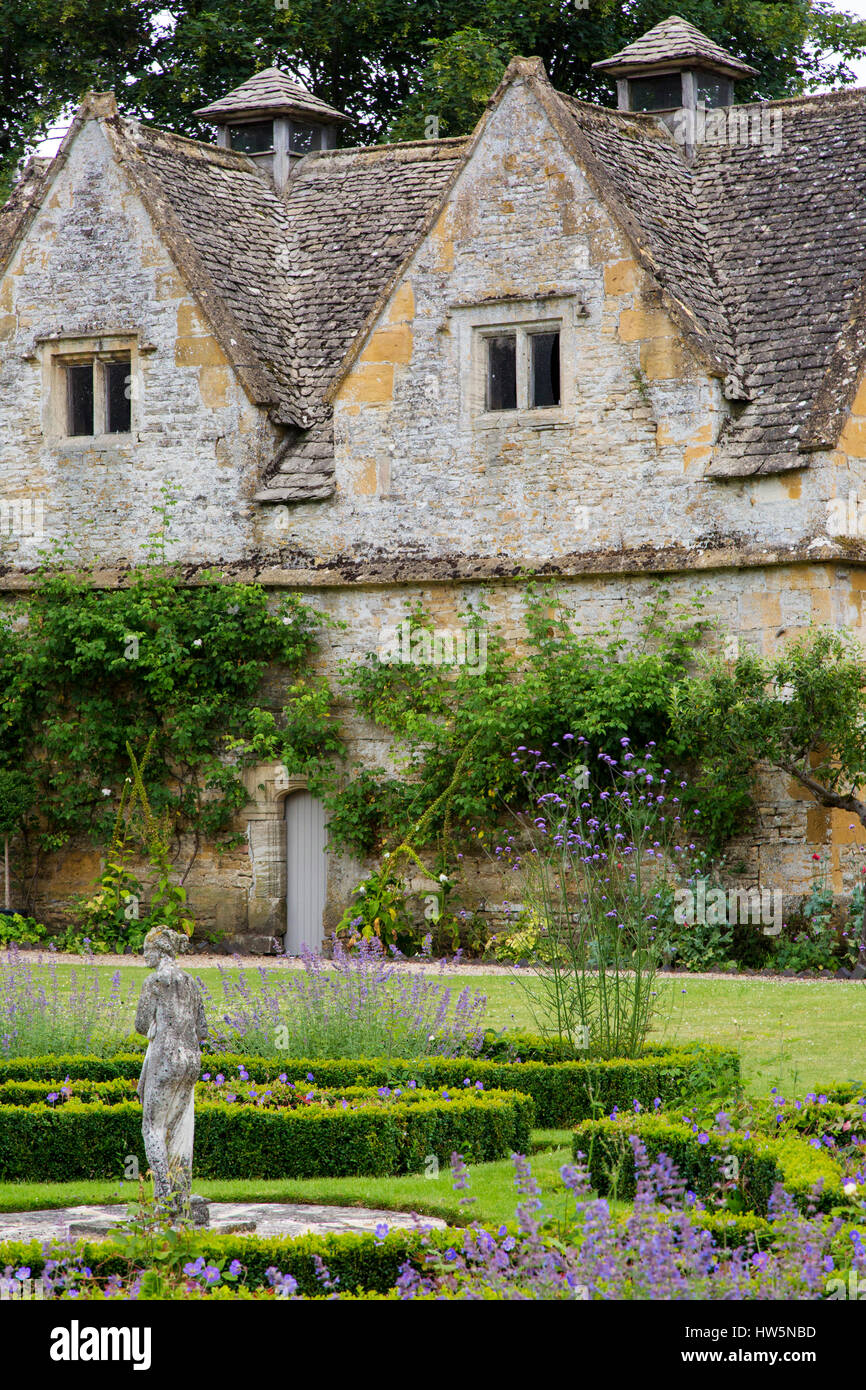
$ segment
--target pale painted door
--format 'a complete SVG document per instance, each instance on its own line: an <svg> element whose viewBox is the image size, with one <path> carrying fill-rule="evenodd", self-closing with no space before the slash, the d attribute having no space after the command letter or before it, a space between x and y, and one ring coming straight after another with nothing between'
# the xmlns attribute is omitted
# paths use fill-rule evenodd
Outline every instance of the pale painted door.
<svg viewBox="0 0 866 1390"><path fill-rule="evenodd" d="M325 906L327 865L326 850L327 839L323 804L307 791L302 790L287 796L285 806L287 846L287 928L284 942L286 954L296 956L304 944L317 952L321 948L323 911Z"/></svg>

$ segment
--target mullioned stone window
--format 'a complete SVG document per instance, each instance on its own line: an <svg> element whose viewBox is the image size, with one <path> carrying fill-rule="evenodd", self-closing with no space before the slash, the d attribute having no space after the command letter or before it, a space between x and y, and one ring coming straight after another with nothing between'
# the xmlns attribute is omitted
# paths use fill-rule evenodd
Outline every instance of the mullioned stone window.
<svg viewBox="0 0 866 1390"><path fill-rule="evenodd" d="M41 344L43 367L43 423L47 437L68 440L120 439L131 435L135 426L136 401L139 395L139 353L143 350L136 337L124 334L109 334L96 337L60 337L43 340Z"/></svg>

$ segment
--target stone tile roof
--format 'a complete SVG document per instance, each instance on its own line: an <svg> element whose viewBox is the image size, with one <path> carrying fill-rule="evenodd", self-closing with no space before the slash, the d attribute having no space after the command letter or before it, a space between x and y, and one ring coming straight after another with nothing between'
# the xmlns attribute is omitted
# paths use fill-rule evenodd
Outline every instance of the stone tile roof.
<svg viewBox="0 0 866 1390"><path fill-rule="evenodd" d="M665 62L678 62L695 59L714 68L723 68L732 75L757 75L757 70L728 52L691 24L678 16L671 16L655 26L619 52L592 65L597 70L626 74L632 69L640 69Z"/></svg>
<svg viewBox="0 0 866 1390"><path fill-rule="evenodd" d="M325 443L332 440L327 393L342 362L385 297L393 277L417 243L461 163L468 143L466 138L331 151L303 160L286 191L287 236L280 259L290 300L297 393L304 414L315 426L308 436L299 436L259 495L262 500L310 486L311 460L325 458Z"/></svg>
<svg viewBox="0 0 866 1390"><path fill-rule="evenodd" d="M691 163L666 128L652 117L590 106L553 92L538 60L514 60L504 81L526 80L658 285L661 301L732 400L737 400L709 473L734 477L803 467L812 449L835 447L866 362L866 89L732 109L781 126L778 155L738 141L702 146ZM333 492L333 439L329 398L478 138L321 152L301 160L282 198L246 156L119 119L111 98L95 96L75 120L97 115L247 389L285 432L257 495L261 500L290 501L327 497ZM53 174L36 161L0 213L0 272L25 229Z"/></svg>
<svg viewBox="0 0 866 1390"><path fill-rule="evenodd" d="M567 132L575 139L575 154L596 182L601 196L630 237L645 268L657 278L665 306L712 367L724 375L737 374L733 328L719 287L717 270L712 257L704 211L698 207L689 170L680 147L656 118L612 111L555 94L567 117Z"/></svg>
<svg viewBox="0 0 866 1390"><path fill-rule="evenodd" d="M316 96L300 83L292 79L278 68L273 66L259 72L217 101L197 110L195 114L209 121L223 122L231 118L255 114L292 114L316 118L330 123L345 122L349 118Z"/></svg>
<svg viewBox="0 0 866 1390"><path fill-rule="evenodd" d="M7 202L0 207L0 272L4 268L34 208L40 201L47 182L46 173L52 160L34 156L29 159Z"/></svg>
<svg viewBox="0 0 866 1390"><path fill-rule="evenodd" d="M732 475L780 471L807 465L809 449L836 445L866 360L866 90L859 89L738 109L753 116L752 131L761 120L768 150L775 130L781 143L776 156L740 143L702 147L691 170L696 204L707 228L710 255L715 264L750 402L729 428L711 473Z"/></svg>
<svg viewBox="0 0 866 1390"><path fill-rule="evenodd" d="M243 154L174 135L115 117L104 122L119 161L129 175L209 318L221 345L258 403L269 406L275 422L296 426L307 424L298 389L298 365L294 357L290 295L277 258L289 232L285 206L273 187Z"/></svg>

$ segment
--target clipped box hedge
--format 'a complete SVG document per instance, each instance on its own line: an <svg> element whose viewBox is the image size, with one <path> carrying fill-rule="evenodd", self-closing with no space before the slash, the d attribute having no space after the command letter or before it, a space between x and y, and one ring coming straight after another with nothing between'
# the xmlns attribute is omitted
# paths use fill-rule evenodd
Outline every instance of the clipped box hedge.
<svg viewBox="0 0 866 1390"><path fill-rule="evenodd" d="M724 1136L704 1131L707 1139L702 1143L691 1126L663 1115L632 1116L580 1122L574 1129L573 1152L584 1154L594 1187L602 1196L616 1189L616 1196L629 1201L635 1192L634 1160L629 1135L637 1135L643 1142L651 1162L663 1153L675 1164L686 1186L700 1197L708 1197L723 1177L722 1166L727 1156L735 1156L739 1165L737 1188L748 1210L765 1216L773 1188L780 1182L804 1212L814 1199L812 1193L815 1184L823 1180L823 1189L815 1207L823 1212L846 1202L839 1170L825 1151L813 1149L807 1141L791 1134L779 1139L757 1136L748 1138L734 1132Z"/></svg>
<svg viewBox="0 0 866 1390"><path fill-rule="evenodd" d="M290 1178L397 1175L422 1170L428 1154L447 1164L453 1151L461 1152L467 1162L483 1162L506 1157L513 1151L528 1153L533 1115L532 1099L519 1093L474 1093L450 1099L430 1094L354 1108L311 1104L299 1110L269 1110L252 1105L209 1101L196 1106L194 1173L199 1178ZM24 1106L0 1105L0 1180L60 1182L80 1178L112 1178L121 1176L127 1156L137 1156L145 1169L139 1103L84 1103L73 1099L55 1108L47 1103Z"/></svg>
<svg viewBox="0 0 866 1390"><path fill-rule="evenodd" d="M316 1276L314 1257L319 1255L343 1292L371 1292L384 1294L393 1288L403 1265L408 1261L421 1271L427 1249L443 1251L456 1241L453 1231L432 1229L424 1239L420 1231L394 1230L380 1240L369 1234L309 1235L297 1237L260 1237L251 1235L196 1232L190 1258L203 1255L208 1262L225 1258L226 1265L236 1258L247 1268L246 1286L253 1289L269 1287L264 1271L273 1266L298 1280L298 1293L315 1296L324 1292ZM112 1274L127 1276L130 1261L111 1240L97 1242L82 1240L75 1244L96 1277L102 1281ZM0 1244L0 1272L6 1266L30 1268L32 1278L41 1276L47 1257L42 1242L11 1241Z"/></svg>
<svg viewBox="0 0 866 1390"><path fill-rule="evenodd" d="M457 1089L481 1081L485 1090L517 1091L533 1098L536 1126L555 1129L618 1108L630 1108L635 1100L649 1108L658 1096L665 1107L704 1088L727 1088L739 1080L739 1058L735 1050L708 1046L649 1050L638 1059L589 1060L561 1062L529 1061L512 1062L487 1058L428 1058L416 1060L371 1058L273 1060L232 1054L204 1055L202 1072L233 1074L242 1064L255 1084L265 1084L283 1070L293 1078L313 1073L316 1085L323 1087L404 1085L412 1078L422 1087ZM100 1080L139 1077L142 1054L127 1053L105 1058L78 1056L6 1059L0 1062L0 1081L44 1080L58 1086L66 1078ZM536 1039L539 1048L550 1046Z"/></svg>

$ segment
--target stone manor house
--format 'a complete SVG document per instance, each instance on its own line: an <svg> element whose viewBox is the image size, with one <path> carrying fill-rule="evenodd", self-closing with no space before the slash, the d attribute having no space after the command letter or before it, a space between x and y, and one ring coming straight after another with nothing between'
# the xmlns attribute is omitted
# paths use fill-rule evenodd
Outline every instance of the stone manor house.
<svg viewBox="0 0 866 1390"><path fill-rule="evenodd" d="M552 89L539 59L515 57L470 137L341 149L342 115L274 67L259 73L200 113L217 131L212 145L123 118L112 95L87 95L55 159L31 161L0 216L0 483L4 528L0 586L24 590L46 538L67 535L83 558L99 557L99 583L116 584L142 553L166 479L179 487L170 554L190 576L208 567L302 595L349 625L331 637L327 663L375 650L417 596L445 627L486 584L495 622L518 633L522 573L555 577L580 619L592 629L664 575L676 599L706 585L723 630L769 654L782 635L828 622L863 635L866 551L827 527L832 505L853 516L866 487L866 90L852 90L749 106L735 105L735 84L753 70L675 16L597 66L611 77L617 109L582 103ZM314 941L341 913L360 868L326 852L321 805L271 766L250 770L245 846L232 854L201 853L188 882L193 910L241 949ZM816 846L831 854L835 887L846 885L853 837L847 822L782 782L769 788L759 836L743 848L752 882L803 889ZM96 851L59 855L38 886L35 909L49 915L100 871ZM380 764L386 753L381 730L347 717L355 757ZM467 892L495 907L496 889L480 873Z"/></svg>

